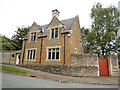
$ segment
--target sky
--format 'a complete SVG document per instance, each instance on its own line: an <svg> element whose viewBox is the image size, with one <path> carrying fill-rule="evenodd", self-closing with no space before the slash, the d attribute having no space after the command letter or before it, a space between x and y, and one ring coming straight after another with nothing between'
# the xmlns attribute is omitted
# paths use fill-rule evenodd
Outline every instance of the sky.
<svg viewBox="0 0 120 90"><path fill-rule="evenodd" d="M59 18L59 20L62 20L75 17L77 15L79 16L80 24L81 27L84 27L89 28L91 25L91 19L90 17L91 9L95 3L99 2L100 3L104 6L102 7L107 7L111 5L118 7L118 3L120 0L0 0L0 34L4 35L10 38L14 35L16 30L17 32L17 27L27 26L31 26L33 22L35 22L39 25L49 24L52 18L52 10L57 9L58 9L60 13Z"/></svg>

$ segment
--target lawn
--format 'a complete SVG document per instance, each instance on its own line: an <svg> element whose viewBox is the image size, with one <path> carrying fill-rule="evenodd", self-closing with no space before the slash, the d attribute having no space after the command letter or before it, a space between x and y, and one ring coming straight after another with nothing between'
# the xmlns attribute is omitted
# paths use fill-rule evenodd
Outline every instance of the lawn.
<svg viewBox="0 0 120 90"><path fill-rule="evenodd" d="M19 74L27 74L28 72L28 71L16 68L11 66L1 65L0 66L0 70L7 72Z"/></svg>
<svg viewBox="0 0 120 90"><path fill-rule="evenodd" d="M0 65L0 70L2 70L2 65Z"/></svg>

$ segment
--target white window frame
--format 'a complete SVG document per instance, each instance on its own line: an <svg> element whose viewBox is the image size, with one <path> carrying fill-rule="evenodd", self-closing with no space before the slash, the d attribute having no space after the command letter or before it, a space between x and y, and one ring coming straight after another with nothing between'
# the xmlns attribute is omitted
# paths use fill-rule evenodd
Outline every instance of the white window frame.
<svg viewBox="0 0 120 90"><path fill-rule="evenodd" d="M59 29L58 27L54 27L55 28L51 28L50 31L50 39L55 39L59 39ZM56 38L55 35L56 28L57 28L58 34L58 36ZM54 37L52 38L52 30L54 30Z"/></svg>
<svg viewBox="0 0 120 90"><path fill-rule="evenodd" d="M37 48L29 48L31 49L26 49L26 61L36 61ZM33 50L31 51L35 50L35 55L35 59L33 59L33 55L34 53L32 53L32 59L30 59L30 55L31 53L30 51L29 58L28 60L27 56L28 58L28 51L29 51Z"/></svg>
<svg viewBox="0 0 120 90"><path fill-rule="evenodd" d="M30 32L30 38L30 42L36 42L37 36L37 32ZM35 34L36 34L35 41L33 40L31 40L32 36L31 34L33 33L34 34L33 37L33 39Z"/></svg>
<svg viewBox="0 0 120 90"><path fill-rule="evenodd" d="M46 57L46 61L60 61L60 51L61 47L59 46L56 46L52 47L47 47L46 50L47 51L46 54L47 52ZM51 50L51 58L52 58L52 49L55 49L55 59L50 59L48 59L49 54L48 56L49 53L48 52L50 48ZM59 59L56 59L56 48L59 48Z"/></svg>

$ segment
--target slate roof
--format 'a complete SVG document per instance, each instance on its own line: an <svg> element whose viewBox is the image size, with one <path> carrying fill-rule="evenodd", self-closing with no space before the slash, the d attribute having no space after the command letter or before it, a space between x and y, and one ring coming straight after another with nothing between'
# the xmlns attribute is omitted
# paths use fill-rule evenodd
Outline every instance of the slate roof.
<svg viewBox="0 0 120 90"><path fill-rule="evenodd" d="M69 19L68 19L60 21L64 26L65 24L66 30L67 30L71 29L71 25L74 19L75 18L71 18ZM50 24L45 24L47 25L40 25L42 26L38 25L38 26L40 30L43 28L46 30L48 25Z"/></svg>
<svg viewBox="0 0 120 90"><path fill-rule="evenodd" d="M67 31L70 30L75 17L73 18L62 20L59 22L65 26L65 32L69 32ZM49 24L44 24L46 25L38 25L38 27L40 31L41 32L43 28L44 30L44 32L43 32L38 35L38 37L46 37L47 35L46 36L47 28ZM27 39L28 35L27 36L26 34L25 39Z"/></svg>
<svg viewBox="0 0 120 90"><path fill-rule="evenodd" d="M68 19L62 20L59 22L65 26L65 32L66 32L71 29L72 24L74 20L74 18L72 18ZM40 30L44 29L44 32L43 33L39 33L41 34L37 37L47 36L46 35L47 28L49 24L45 24L47 25L40 25L42 26L38 25L38 27Z"/></svg>
<svg viewBox="0 0 120 90"><path fill-rule="evenodd" d="M20 54L22 50L19 50L12 53L13 54Z"/></svg>
<svg viewBox="0 0 120 90"><path fill-rule="evenodd" d="M74 18L69 18L71 19L68 19L60 21L64 26L65 24L66 30L67 30L71 29L72 23L74 20Z"/></svg>

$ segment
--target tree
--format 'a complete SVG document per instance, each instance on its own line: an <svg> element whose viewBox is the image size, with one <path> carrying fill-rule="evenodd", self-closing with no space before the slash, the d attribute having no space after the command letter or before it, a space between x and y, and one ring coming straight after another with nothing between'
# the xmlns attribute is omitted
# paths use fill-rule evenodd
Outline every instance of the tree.
<svg viewBox="0 0 120 90"><path fill-rule="evenodd" d="M96 4L96 6L95 4L91 10L91 14L92 24L91 31L89 32L88 39L91 43L92 46L96 51L98 47L99 48L101 49L101 56L104 56L106 52L112 50L113 42L115 41L117 33L118 28L120 24L119 20L118 16L119 18L119 12L116 7L112 6L106 7L108 8L103 8L101 4L99 3Z"/></svg>
<svg viewBox="0 0 120 90"><path fill-rule="evenodd" d="M12 38L13 42L17 44L19 47L17 48L18 50L22 48L22 43L23 39L27 34L30 28L28 27L21 27L23 28L18 27L17 31L14 31L17 33L13 35Z"/></svg>
<svg viewBox="0 0 120 90"><path fill-rule="evenodd" d="M89 49L90 43L88 41L88 35L90 31L90 29L88 28L82 27L81 29L83 42L84 48L84 53L89 53L90 51L90 47Z"/></svg>
<svg viewBox="0 0 120 90"><path fill-rule="evenodd" d="M0 47L0 51L3 50L16 50L14 49L18 48L18 45L17 45L10 39L5 36L2 36L1 34L0 38L1 44L2 47Z"/></svg>

